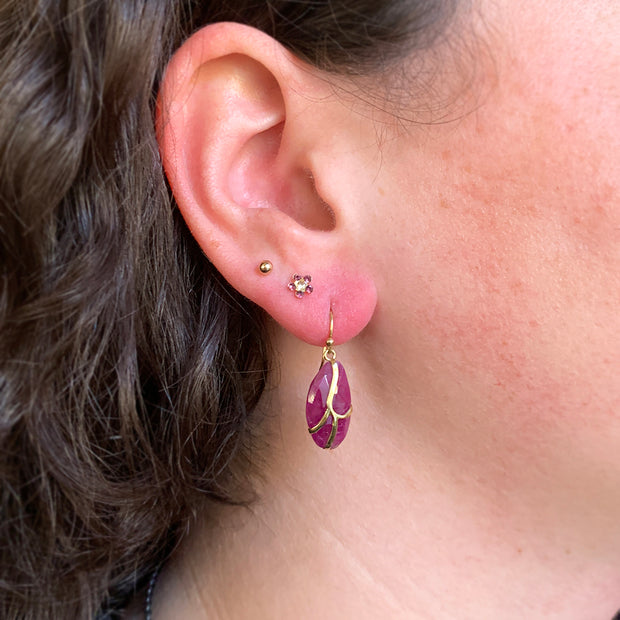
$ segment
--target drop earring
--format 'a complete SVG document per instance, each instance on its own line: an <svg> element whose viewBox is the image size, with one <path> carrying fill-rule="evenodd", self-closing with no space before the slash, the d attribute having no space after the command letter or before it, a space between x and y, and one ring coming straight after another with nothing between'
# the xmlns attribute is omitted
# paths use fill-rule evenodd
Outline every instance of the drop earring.
<svg viewBox="0 0 620 620"><path fill-rule="evenodd" d="M306 404L306 417L308 425L308 430L316 444L323 449L334 449L343 441L348 431L352 409L350 389L344 368L340 362L336 361L336 353L334 349L333 328L333 314L330 309L330 318L329 335L323 349L321 367L310 386Z"/></svg>

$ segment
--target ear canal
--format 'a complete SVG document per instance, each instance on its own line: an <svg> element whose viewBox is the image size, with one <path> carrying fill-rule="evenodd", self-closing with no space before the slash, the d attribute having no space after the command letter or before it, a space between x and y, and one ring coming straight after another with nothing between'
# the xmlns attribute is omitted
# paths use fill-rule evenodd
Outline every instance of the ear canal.
<svg viewBox="0 0 620 620"><path fill-rule="evenodd" d="M236 54L218 61L218 86L227 106L242 110L245 123L246 139L238 148L229 163L228 188L229 195L237 205L247 208L274 208L289 216L303 227L313 230L331 230L334 224L333 211L318 194L311 171L296 164L283 151L283 137L286 126L285 104L280 86L274 76L262 65L253 59ZM237 131L242 130L241 119L234 118L239 124Z"/></svg>
<svg viewBox="0 0 620 620"><path fill-rule="evenodd" d="M253 136L240 148L237 157L230 165L229 188L230 194L235 203L247 208L275 208L294 220L305 229L324 231L332 230L335 224L335 217L332 210L317 192L312 172L304 168L288 168L281 164L284 158L280 158L284 128L284 123Z"/></svg>

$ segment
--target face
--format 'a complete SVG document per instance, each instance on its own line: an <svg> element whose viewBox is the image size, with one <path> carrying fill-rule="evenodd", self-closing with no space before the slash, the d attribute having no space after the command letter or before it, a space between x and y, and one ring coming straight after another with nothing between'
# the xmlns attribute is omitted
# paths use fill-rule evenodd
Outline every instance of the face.
<svg viewBox="0 0 620 620"><path fill-rule="evenodd" d="M394 392L394 408L408 407L412 435L428 432L455 449L454 461L472 475L495 477L498 484L540 490L539 504L568 501L562 488L578 493L586 503L615 497L620 479L620 238L620 9L614 1L518 3L503 0L481 4L478 19L476 109L454 122L425 126L408 125L373 149L361 150L356 199L365 205L363 245L374 262L379 302L375 324L366 336L381 344L381 354L374 358L378 392L386 376L397 377L401 387ZM619 500L607 499L616 515L620 512Z"/></svg>

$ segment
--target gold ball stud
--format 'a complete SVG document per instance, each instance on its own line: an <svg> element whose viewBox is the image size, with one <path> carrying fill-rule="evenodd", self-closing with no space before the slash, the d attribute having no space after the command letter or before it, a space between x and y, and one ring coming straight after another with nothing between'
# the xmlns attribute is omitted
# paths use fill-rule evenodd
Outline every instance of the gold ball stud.
<svg viewBox="0 0 620 620"><path fill-rule="evenodd" d="M272 263L269 261L264 261L260 264L259 269L262 274L268 274L272 271L273 267Z"/></svg>

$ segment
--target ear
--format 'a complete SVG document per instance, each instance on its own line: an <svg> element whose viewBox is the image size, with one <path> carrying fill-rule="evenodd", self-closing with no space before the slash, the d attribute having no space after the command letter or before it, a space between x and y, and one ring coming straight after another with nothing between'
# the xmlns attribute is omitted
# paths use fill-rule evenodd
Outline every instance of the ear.
<svg viewBox="0 0 620 620"><path fill-rule="evenodd" d="M302 63L271 38L257 30L233 22L207 26L192 36L175 54L165 74L158 101L158 136L166 174L178 205L190 229L207 256L232 286L262 307L285 328L310 344L323 345L328 335L330 309L334 316L334 339L338 344L354 336L370 321L376 302L376 288L363 262L363 248L355 247L355 207L346 198L346 192L329 176L320 177L330 154L331 125L337 125L344 106L334 106L333 87L314 69ZM297 297L288 287L294 274L312 277L312 293ZM258 267L264 259L272 262L273 270L265 276Z"/></svg>

